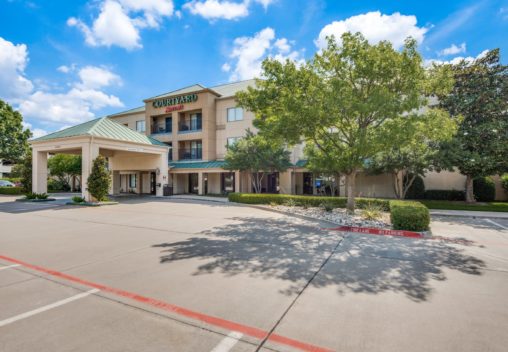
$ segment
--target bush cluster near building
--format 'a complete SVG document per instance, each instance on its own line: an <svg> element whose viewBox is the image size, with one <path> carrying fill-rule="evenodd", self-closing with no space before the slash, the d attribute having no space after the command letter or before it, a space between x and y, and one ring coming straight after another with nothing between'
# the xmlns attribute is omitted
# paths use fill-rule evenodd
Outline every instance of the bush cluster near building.
<svg viewBox="0 0 508 352"><path fill-rule="evenodd" d="M0 187L0 194L7 195L19 195L24 193L24 191L23 187Z"/></svg>

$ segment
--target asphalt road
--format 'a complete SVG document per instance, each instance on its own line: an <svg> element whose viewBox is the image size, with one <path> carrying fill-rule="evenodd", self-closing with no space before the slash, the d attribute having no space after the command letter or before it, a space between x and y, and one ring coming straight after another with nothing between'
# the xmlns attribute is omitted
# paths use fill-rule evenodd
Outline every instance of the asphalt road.
<svg viewBox="0 0 508 352"><path fill-rule="evenodd" d="M263 351L325 350L350 351L505 351L508 344L508 219L434 218L432 224L433 240L397 238L328 231L326 222L308 221L248 207L216 203L148 199L128 200L118 205L95 208L12 202L12 198L0 197L0 351Z"/></svg>

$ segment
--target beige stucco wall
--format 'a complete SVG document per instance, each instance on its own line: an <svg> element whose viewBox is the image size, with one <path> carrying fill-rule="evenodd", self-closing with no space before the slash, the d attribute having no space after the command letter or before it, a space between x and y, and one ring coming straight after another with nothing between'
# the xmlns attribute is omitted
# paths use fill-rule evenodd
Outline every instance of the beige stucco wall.
<svg viewBox="0 0 508 352"><path fill-rule="evenodd" d="M244 110L243 113L243 120L228 122L227 119L227 109L236 107L237 105L235 99L233 98L217 99L216 102L216 123L217 127L216 140L217 159L223 159L226 152L227 139L233 137L244 137L247 129L250 128L253 132L257 132L252 123L255 115L252 112Z"/></svg>
<svg viewBox="0 0 508 352"><path fill-rule="evenodd" d="M136 130L136 121L145 120L145 113L143 112L138 112L140 113L129 114L118 116L114 116L109 118L112 120L123 125L127 125L130 129L135 130Z"/></svg>
<svg viewBox="0 0 508 352"><path fill-rule="evenodd" d="M439 172L427 172L423 178L426 190L465 190L465 185L466 177L458 172L443 171Z"/></svg>
<svg viewBox="0 0 508 352"><path fill-rule="evenodd" d="M387 174L377 175L366 175L362 173L357 175L356 182L356 195L359 197L366 197L389 198L394 198L395 196L392 185L392 180L391 175ZM344 196L345 192L344 187L341 187L340 193Z"/></svg>

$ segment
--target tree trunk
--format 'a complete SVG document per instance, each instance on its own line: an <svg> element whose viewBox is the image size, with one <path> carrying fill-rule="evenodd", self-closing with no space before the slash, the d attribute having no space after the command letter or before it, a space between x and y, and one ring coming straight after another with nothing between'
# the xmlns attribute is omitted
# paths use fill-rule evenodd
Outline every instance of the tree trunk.
<svg viewBox="0 0 508 352"><path fill-rule="evenodd" d="M348 191L349 184L347 183L349 183L348 180L348 175L346 174L345 178L344 187L345 193L345 197L348 197L349 192Z"/></svg>
<svg viewBox="0 0 508 352"><path fill-rule="evenodd" d="M347 209L349 213L353 213L355 208L355 188L356 170L348 174L347 175Z"/></svg>
<svg viewBox="0 0 508 352"><path fill-rule="evenodd" d="M476 202L474 195L473 184L473 180L472 176L468 175L466 175L466 195L465 193L467 203L472 203Z"/></svg>
<svg viewBox="0 0 508 352"><path fill-rule="evenodd" d="M392 173L393 179L394 192L397 199L402 199L403 197L403 186L404 172L402 171L398 171L398 170Z"/></svg>
<svg viewBox="0 0 508 352"><path fill-rule="evenodd" d="M335 176L336 188L337 192L337 196L340 196L340 184L341 174L339 173L338 172Z"/></svg>
<svg viewBox="0 0 508 352"><path fill-rule="evenodd" d="M410 187L411 187L415 180L418 175L414 174L412 174L411 178L408 179L406 184L403 184L403 188L402 199L406 199L406 195ZM404 180L406 177L403 178L403 179Z"/></svg>

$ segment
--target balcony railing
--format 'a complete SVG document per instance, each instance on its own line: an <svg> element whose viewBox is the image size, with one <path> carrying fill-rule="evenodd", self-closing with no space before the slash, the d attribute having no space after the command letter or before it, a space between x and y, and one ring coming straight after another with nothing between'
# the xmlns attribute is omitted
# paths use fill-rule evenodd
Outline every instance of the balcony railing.
<svg viewBox="0 0 508 352"><path fill-rule="evenodd" d="M200 117L199 119L195 119L183 120L179 122L179 132L183 133L188 132L194 132L201 131L202 129L202 120Z"/></svg>
<svg viewBox="0 0 508 352"><path fill-rule="evenodd" d="M168 133L172 133L172 127L167 127L166 125L162 124L160 125L153 125L151 130L151 134L157 134Z"/></svg>
<svg viewBox="0 0 508 352"><path fill-rule="evenodd" d="M194 147L196 148L180 148L178 151L179 156L179 160L201 160L202 158L202 148L198 148Z"/></svg>

